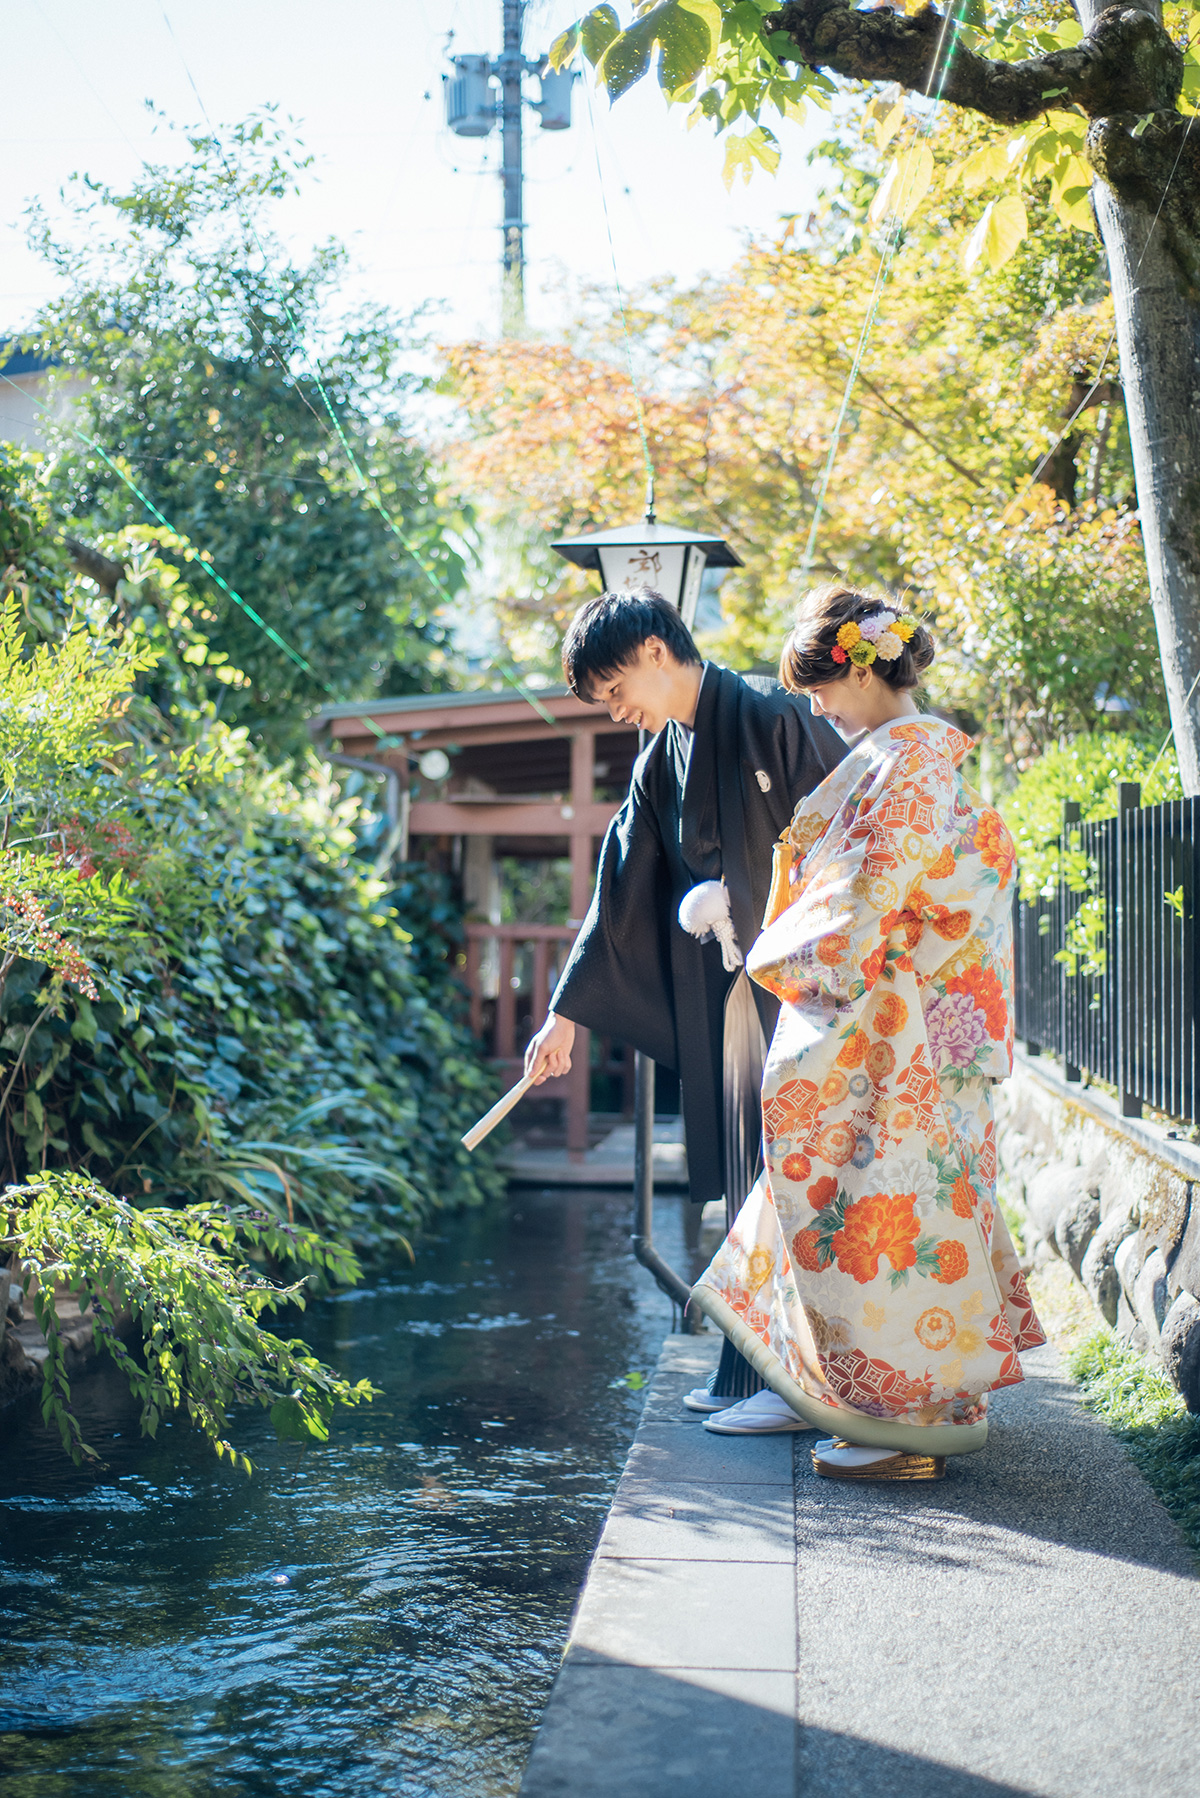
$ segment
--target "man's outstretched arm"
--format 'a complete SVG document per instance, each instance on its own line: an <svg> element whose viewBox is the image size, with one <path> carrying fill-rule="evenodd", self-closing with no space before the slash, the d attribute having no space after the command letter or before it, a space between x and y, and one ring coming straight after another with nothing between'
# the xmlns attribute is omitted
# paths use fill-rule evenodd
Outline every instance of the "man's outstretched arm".
<svg viewBox="0 0 1200 1798"><path fill-rule="evenodd" d="M526 1076L532 1076L534 1084L541 1085L548 1077L562 1077L570 1071L576 1026L573 1021L550 1011L542 1027L531 1040L525 1052L524 1071Z"/></svg>

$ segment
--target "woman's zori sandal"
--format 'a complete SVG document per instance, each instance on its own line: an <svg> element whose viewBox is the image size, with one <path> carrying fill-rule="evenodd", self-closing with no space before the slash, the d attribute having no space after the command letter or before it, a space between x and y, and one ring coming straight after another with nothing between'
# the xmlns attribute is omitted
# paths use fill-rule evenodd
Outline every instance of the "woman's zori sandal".
<svg viewBox="0 0 1200 1798"><path fill-rule="evenodd" d="M893 1481L938 1480L945 1476L945 1456L926 1456L852 1444L840 1438L826 1438L818 1441L812 1451L814 1471L822 1477L850 1481Z"/></svg>

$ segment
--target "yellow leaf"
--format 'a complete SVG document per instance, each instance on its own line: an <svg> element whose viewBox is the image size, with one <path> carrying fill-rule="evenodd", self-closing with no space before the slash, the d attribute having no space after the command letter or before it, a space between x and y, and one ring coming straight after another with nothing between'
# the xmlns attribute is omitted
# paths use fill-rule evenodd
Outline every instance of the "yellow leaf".
<svg viewBox="0 0 1200 1798"><path fill-rule="evenodd" d="M1001 140L984 146L965 159L957 168L957 178L966 192L974 192L989 182L1002 179L1007 175L1009 166L1005 146Z"/></svg>
<svg viewBox="0 0 1200 1798"><path fill-rule="evenodd" d="M1050 129L1040 133L1030 142L1026 155L1024 174L1029 180L1036 180L1052 172L1062 152L1063 144L1060 134Z"/></svg>
<svg viewBox="0 0 1200 1798"><path fill-rule="evenodd" d="M1056 163L1051 178L1051 193L1052 205L1071 191L1082 189L1086 191L1091 188L1092 174L1091 166L1079 155L1071 155Z"/></svg>
<svg viewBox="0 0 1200 1798"><path fill-rule="evenodd" d="M906 98L897 84L890 84L874 97L865 112L863 120L864 134L868 124L874 124L877 146L881 153L888 145L902 124L906 110Z"/></svg>
<svg viewBox="0 0 1200 1798"><path fill-rule="evenodd" d="M1090 199L1090 187L1084 188L1069 188L1062 192L1051 196L1051 205L1058 218L1067 226L1096 235L1096 227Z"/></svg>
<svg viewBox="0 0 1200 1798"><path fill-rule="evenodd" d="M987 206L964 249L963 258L965 268L969 271L982 259L990 270L997 270L1009 260L1028 233L1028 222L1024 205L1016 193L1008 193Z"/></svg>
<svg viewBox="0 0 1200 1798"><path fill-rule="evenodd" d="M772 173L777 169L780 159L780 151L775 137L763 127L757 126L743 135L730 135L726 140L726 150L723 177L727 189L731 190L736 177L739 172L744 182L749 182L755 163Z"/></svg>
<svg viewBox="0 0 1200 1798"><path fill-rule="evenodd" d="M928 144L921 140L893 160L874 198L868 220L875 225L890 215L896 217L901 224L907 224L916 212L930 185L933 173L933 156Z"/></svg>

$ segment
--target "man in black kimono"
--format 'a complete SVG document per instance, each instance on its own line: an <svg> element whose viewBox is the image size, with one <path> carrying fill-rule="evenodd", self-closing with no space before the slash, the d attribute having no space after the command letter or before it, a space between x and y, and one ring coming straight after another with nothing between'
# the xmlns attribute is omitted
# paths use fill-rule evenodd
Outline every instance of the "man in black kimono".
<svg viewBox="0 0 1200 1798"><path fill-rule="evenodd" d="M779 1003L737 969L730 971L716 939L698 940L679 924L680 901L701 882L724 880L738 946L744 955L759 933L770 884L773 848L800 798L814 789L846 752L831 727L811 715L807 700L787 693L770 678L743 676L702 661L677 609L654 592L604 593L578 610L563 646L563 667L568 684L582 700L606 705L614 721L634 724L652 738L636 761L628 796L603 839L595 892L543 1026L528 1047L524 1066L540 1080L568 1071L576 1024L616 1037L679 1072L691 1201L722 1199L731 1225L755 1177L761 1142L760 1097L762 1058L774 1029ZM684 1402L696 1411L717 1411L761 1390L763 1382L727 1341L714 1379Z"/></svg>

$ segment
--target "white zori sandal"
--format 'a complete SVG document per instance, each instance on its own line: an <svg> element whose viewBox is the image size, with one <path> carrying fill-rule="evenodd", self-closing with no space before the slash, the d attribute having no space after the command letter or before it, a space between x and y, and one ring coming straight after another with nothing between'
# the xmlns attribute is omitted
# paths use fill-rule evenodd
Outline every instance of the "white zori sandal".
<svg viewBox="0 0 1200 1798"><path fill-rule="evenodd" d="M766 1388L704 1420L704 1428L713 1433L732 1435L751 1435L806 1431L814 1427L797 1415L771 1388Z"/></svg>
<svg viewBox="0 0 1200 1798"><path fill-rule="evenodd" d="M852 1444L838 1437L819 1440L811 1452L815 1473L826 1478L854 1481L938 1480L945 1476L945 1456L930 1457Z"/></svg>

